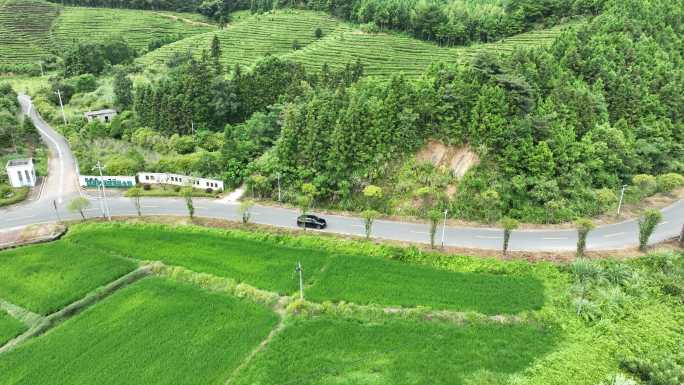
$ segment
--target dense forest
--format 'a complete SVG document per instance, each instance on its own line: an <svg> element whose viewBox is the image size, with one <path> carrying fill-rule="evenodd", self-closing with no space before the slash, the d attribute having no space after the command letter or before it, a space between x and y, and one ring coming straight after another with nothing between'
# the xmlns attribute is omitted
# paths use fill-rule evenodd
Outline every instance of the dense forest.
<svg viewBox="0 0 684 385"><path fill-rule="evenodd" d="M281 137L273 151L253 165L254 172L268 177L272 189L277 174L296 186L308 181L317 186L320 199L336 202L342 207L354 207L353 197L369 184L381 184L395 165L395 160L416 151L427 138L437 138L449 144L468 144L484 161L460 182L457 193L443 203L459 218L495 220L505 215L536 222L557 222L598 213L615 202L614 190L636 174L660 174L684 171L684 101L679 91L684 87L684 43L684 5L662 0L642 1L618 1L589 24L562 35L550 49L520 51L507 58L479 56L474 62L455 66L435 65L419 82L411 83L397 75L388 85L370 78L343 90L314 89L285 109Z"/></svg>

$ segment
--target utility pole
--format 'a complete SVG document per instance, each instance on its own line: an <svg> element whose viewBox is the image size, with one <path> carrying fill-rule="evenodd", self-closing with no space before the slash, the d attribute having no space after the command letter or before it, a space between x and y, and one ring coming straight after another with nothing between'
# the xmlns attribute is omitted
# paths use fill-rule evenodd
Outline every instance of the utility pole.
<svg viewBox="0 0 684 385"><path fill-rule="evenodd" d="M39 61L39 63L41 71L41 77L44 77L43 62L41 61Z"/></svg>
<svg viewBox="0 0 684 385"><path fill-rule="evenodd" d="M444 214L444 220L442 232L442 238L441 242L442 248L444 247L445 239L445 231L447 219L447 215L448 211L449 210L445 209Z"/></svg>
<svg viewBox="0 0 684 385"><path fill-rule="evenodd" d="M56 200L53 200L53 206L57 216L58 222L61 222L61 220L58 209Z"/></svg>
<svg viewBox="0 0 684 385"><path fill-rule="evenodd" d="M280 180L281 176L279 171L277 174L278 196L278 200L280 203L281 199L281 187Z"/></svg>
<svg viewBox="0 0 684 385"><path fill-rule="evenodd" d="M194 138L195 132L194 126L194 122L192 119L191 122L191 133Z"/></svg>
<svg viewBox="0 0 684 385"><path fill-rule="evenodd" d="M623 201L625 190L628 186L629 185L623 185L621 191L618 208L617 209L617 216L619 217L621 210L621 208Z"/></svg>
<svg viewBox="0 0 684 385"><path fill-rule="evenodd" d="M106 194L102 170L104 169L104 168L99 160L98 159L97 165L94 167L99 170L100 178L100 182L102 190L102 195L104 203L106 215L108 220L111 221L111 216L110 211L108 205Z"/></svg>
<svg viewBox="0 0 684 385"><path fill-rule="evenodd" d="M300 295L300 299L303 300L304 300L304 296L303 279L301 262L299 261L298 260L297 265L295 270L299 275L299 279Z"/></svg>
<svg viewBox="0 0 684 385"><path fill-rule="evenodd" d="M58 89L56 93L58 95L61 109L63 119L65 126L67 123L67 118L66 120L64 109L62 100L61 95L61 91Z"/></svg>
<svg viewBox="0 0 684 385"><path fill-rule="evenodd" d="M96 185L97 190L97 194L99 198L99 204L101 212L103 218L106 218L106 214L104 206L104 199L102 195L101 185L101 181L99 181ZM97 168L95 167L92 169L94 170Z"/></svg>

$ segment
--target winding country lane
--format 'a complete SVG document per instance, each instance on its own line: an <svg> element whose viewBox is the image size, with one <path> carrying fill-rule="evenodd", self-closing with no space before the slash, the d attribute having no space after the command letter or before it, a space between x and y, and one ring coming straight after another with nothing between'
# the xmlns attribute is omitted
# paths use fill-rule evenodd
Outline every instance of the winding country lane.
<svg viewBox="0 0 684 385"><path fill-rule="evenodd" d="M29 97L21 94L20 99L23 112L29 116L41 133L51 153L49 176L40 199L0 210L0 230L31 224L55 222L59 219L78 219L78 214L67 213L66 205L69 200L79 195L77 163L65 139L48 125L33 108ZM575 230L540 230L516 230L511 237L510 249L520 251L566 251L575 249L577 238ZM602 226L591 232L588 238L588 249L595 250L624 249L638 244L638 224L634 219L623 222ZM444 231L446 246L496 250L500 248L503 239L502 230L493 228L448 227ZM373 236L384 239L424 243L429 243L428 225L395 221L377 220L373 227ZM664 219L651 238L651 242L655 243L677 236L684 221L684 201L680 201L662 210ZM253 222L294 229L297 210L256 205L253 211ZM236 220L240 218L237 203L195 198L196 216ZM142 210L144 215L187 215L184 201L179 198L142 198ZM363 219L358 218L325 214L329 227L323 232L357 235L364 235ZM117 197L109 200L111 215L135 215L135 209L130 198ZM94 201L88 215L100 216L99 202ZM437 234L437 243L441 243L442 231L441 225Z"/></svg>

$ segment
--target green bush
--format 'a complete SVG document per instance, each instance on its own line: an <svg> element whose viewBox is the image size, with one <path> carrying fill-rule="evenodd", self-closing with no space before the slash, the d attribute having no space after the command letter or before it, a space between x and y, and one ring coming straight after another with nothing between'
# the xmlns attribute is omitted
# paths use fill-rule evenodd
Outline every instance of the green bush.
<svg viewBox="0 0 684 385"><path fill-rule="evenodd" d="M633 185L637 188L639 193L641 197L645 197L653 195L657 190L657 182L655 177L651 175L645 174L640 174L633 177L632 180Z"/></svg>
<svg viewBox="0 0 684 385"><path fill-rule="evenodd" d="M661 175L656 178L657 182L657 187L659 192L668 193L672 192L675 189L684 186L684 176L676 173L670 173Z"/></svg>

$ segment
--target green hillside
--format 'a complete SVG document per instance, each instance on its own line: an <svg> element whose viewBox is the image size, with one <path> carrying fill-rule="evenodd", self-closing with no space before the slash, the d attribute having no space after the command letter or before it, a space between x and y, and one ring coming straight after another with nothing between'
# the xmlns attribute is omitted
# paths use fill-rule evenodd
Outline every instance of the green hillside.
<svg viewBox="0 0 684 385"><path fill-rule="evenodd" d="M295 40L303 47L315 41L315 30L320 27L323 32L324 36L340 29L349 28L335 19L324 13L304 11L285 10L264 15L247 16L229 26L225 30L195 36L163 47L141 58L140 62L145 64L162 63L175 53L192 51L198 56L204 48L208 49L215 34L221 40L222 62L227 65L238 63L245 65L249 65L259 58L269 54L276 55L290 53Z"/></svg>
<svg viewBox="0 0 684 385"><path fill-rule="evenodd" d="M387 76L400 71L409 76L419 76L431 63L440 61L451 62L474 55L478 51L508 52L519 46L550 44L567 25L545 30L529 32L495 43L455 48L446 48L401 34L389 33L367 34L346 23L334 19L325 14L307 11L293 11L289 10L243 18L225 30L216 32L221 42L223 64L231 66L235 64L248 65L266 54L280 55L304 64L309 70L318 71L324 63L334 67L341 67L360 58L368 75ZM199 55L202 49L208 49L215 33L206 33L168 45L141 58L143 64L162 63L175 53L191 51ZM318 41L313 33L319 26L323 31L323 37ZM294 40L301 46L299 50L292 49Z"/></svg>
<svg viewBox="0 0 684 385"><path fill-rule="evenodd" d="M288 57L303 64L310 70L318 71L325 62L332 67L340 67L359 58L364 65L365 73L370 75L389 76L394 73L402 72L408 76L420 76L432 62L452 62L465 57L471 57L478 52L487 51L496 53L505 52L510 52L517 47L536 46L550 44L567 25L550 29L526 33L495 43L476 45L468 47L444 48L428 42L397 34L366 34L359 31L346 29L338 32L300 50L289 54Z"/></svg>
<svg viewBox="0 0 684 385"><path fill-rule="evenodd" d="M98 41L121 35L130 45L136 48L146 48L148 43L155 38L179 35L183 37L187 37L216 29L214 25L198 20L197 15L179 15L171 13L135 10L77 7L66 7L56 21L52 31L54 40L57 45L64 47L73 41L87 39L91 41Z"/></svg>
<svg viewBox="0 0 684 385"><path fill-rule="evenodd" d="M0 0L0 64L24 64L37 60L42 56L48 53L49 45L50 26L58 15L60 10L59 6L42 1L34 0Z"/></svg>

